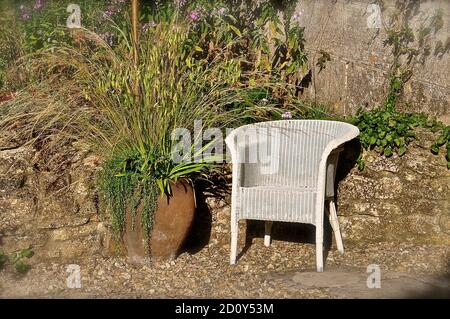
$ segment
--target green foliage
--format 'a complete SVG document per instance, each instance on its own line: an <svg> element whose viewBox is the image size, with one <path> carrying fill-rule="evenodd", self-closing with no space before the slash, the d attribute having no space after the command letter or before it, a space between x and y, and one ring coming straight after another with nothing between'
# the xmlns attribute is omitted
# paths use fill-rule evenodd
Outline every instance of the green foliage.
<svg viewBox="0 0 450 319"><path fill-rule="evenodd" d="M5 88L7 80L7 69L11 66L12 62L18 58L21 53L21 49L19 43L17 39L19 35L15 27L14 19L12 15L8 13L11 9L3 3L0 2L0 11L2 11L2 14L0 14L0 24L1 26L0 31L0 95Z"/></svg>
<svg viewBox="0 0 450 319"><path fill-rule="evenodd" d="M134 50L129 34L117 28L121 40L112 46L94 33L85 31L78 48L60 44L30 56L26 63L29 72L41 82L38 87L32 86L6 107L8 115L0 119L0 128L10 130L19 124L31 130L21 130L32 143L60 145L58 141L82 140L92 147L93 151L107 159L99 183L105 200L112 216L114 229L118 235L124 230L125 214L128 208L135 214L140 204L144 205L141 210L143 226L148 236L152 227L157 195L171 196L171 185L181 179L188 179L205 171L215 159L206 158L194 163L189 159L180 163L174 163L171 158L175 143L170 136L175 128L183 128L193 134L195 120L201 120L201 129L209 127L223 127L239 123L242 117L257 117L271 109L270 105L263 106L255 105L252 88L241 83L234 77L236 68L241 63L221 58L208 62L195 56L198 50L186 50L192 25L189 21L173 16L164 19L141 35L138 63L133 60ZM235 109L232 105L246 105L243 109Z"/></svg>
<svg viewBox="0 0 450 319"><path fill-rule="evenodd" d="M223 86L227 81L226 65L222 62L206 65L191 58L194 53L184 51L189 28L188 24L179 23L174 33L175 22L170 20L161 22L145 34L145 45L140 48L140 60L137 71L133 62L128 59L127 47L116 47L114 53L115 60L106 66L102 64L90 66L96 73L93 87L86 87L88 99L95 102L105 113L101 127L113 127L119 129L111 132L107 130L98 135L97 144L113 147L111 158L106 161L100 181L100 187L111 212L115 234L122 234L125 224L125 216L127 209L136 214L140 204L142 225L147 237L150 236L158 195L172 196L171 185L181 179L189 179L192 175L203 172L210 164L204 161L194 163L190 161L175 163L172 159L174 143L170 135L175 128L186 128L192 132L195 119L202 119L203 126L219 125L233 119L223 106L239 100L238 95L228 86ZM150 45L161 37L167 39L159 46ZM188 58L192 63L183 64Z"/></svg>
<svg viewBox="0 0 450 319"><path fill-rule="evenodd" d="M205 160L199 163L189 162L175 163L169 155L161 154L160 150L155 148L148 153L147 158L143 158L138 150L125 150L120 153L114 155L103 165L103 169L99 179L99 185L112 216L113 228L116 234L119 235L124 231L125 223L125 215L128 209L134 216L140 208L141 216L142 226L148 239L150 235L154 220L154 213L157 208L157 202L158 196L172 196L171 186L179 180L190 180L191 176L205 172L211 165L211 161Z"/></svg>
<svg viewBox="0 0 450 319"><path fill-rule="evenodd" d="M30 259L34 254L34 253L31 247L20 250L11 253L9 257L7 254L0 250L0 269L1 269L8 264L12 265L18 274L23 275L28 272L32 268L29 264L24 261L24 259Z"/></svg>
<svg viewBox="0 0 450 319"><path fill-rule="evenodd" d="M396 4L398 12L392 16L387 29L387 38L384 43L392 48L393 60L390 73L389 91L383 106L369 111L360 111L352 121L361 130L360 138L361 146L365 149L374 149L382 155L389 157L395 154L402 156L406 153L408 144L416 138L414 131L415 127L425 127L433 131L442 130L442 133L431 149L433 153L437 154L441 146L448 144L449 130L442 128L443 124L435 120L430 120L425 114L399 112L396 108L399 98L403 91L403 86L411 77L414 67L424 62L431 52L430 35L439 31L442 27L442 12L438 10L432 17L426 20L416 32L409 26L410 17L419 10L420 4L416 2L401 1ZM362 171L365 165L360 154L358 165ZM442 43L438 51L441 52ZM449 154L447 154L447 160L449 160Z"/></svg>
<svg viewBox="0 0 450 319"><path fill-rule="evenodd" d="M360 112L355 119L354 123L360 130L360 141L363 148L368 149L374 149L379 153L387 157L391 157L395 153L402 157L406 152L408 144L416 138L413 129L418 126L423 124L426 119L426 115L416 114L409 114L387 109L381 109L377 108L370 111Z"/></svg>
<svg viewBox="0 0 450 319"><path fill-rule="evenodd" d="M21 57L54 47L64 45L76 45L78 41L78 32L67 28L66 23L69 13L65 10L74 1L66 0L54 0L50 1L28 0L15 1L1 0L0 5L0 26L0 44L0 94L2 90L9 91L21 89L25 85L22 81L29 83L30 79L22 76L19 70L8 75L8 69L15 71L16 67L14 65ZM101 0L97 1L82 0L77 2L82 12L82 27L94 30L106 38L112 31L111 21L119 17L123 20L123 14L117 14L123 11L122 4L116 1ZM110 12L110 17L105 15L105 12Z"/></svg>
<svg viewBox="0 0 450 319"><path fill-rule="evenodd" d="M389 92L386 98L385 104L385 108L389 111L394 112L397 104L397 102L399 97L402 92L404 83L408 81L411 75L411 73L407 72L405 72L398 75L393 75L390 80Z"/></svg>
<svg viewBox="0 0 450 319"><path fill-rule="evenodd" d="M16 19L22 34L22 44L25 52L30 53L49 48L55 45L68 44L73 43L74 39L70 31L66 26L66 22L69 15L66 8L74 1L64 0L40 1L43 5L36 7L37 1L33 0L22 0L19 6L15 7ZM80 7L82 15L82 27L91 29L99 33L111 31L110 24L105 22L109 18L104 14L108 9L112 17L123 9L114 1L109 1L105 0L95 1L82 0L77 2Z"/></svg>
<svg viewBox="0 0 450 319"><path fill-rule="evenodd" d="M114 155L103 165L103 169L99 179L99 185L112 216L112 224L114 232L117 236L121 235L125 228L125 217L127 209L133 213L134 218L140 204L142 204L141 215L142 226L145 231L145 235L149 238L153 224L153 214L157 207L156 207L158 192L154 177L145 170L145 164L140 161L139 152L126 151L121 154Z"/></svg>
<svg viewBox="0 0 450 319"><path fill-rule="evenodd" d="M361 133L359 138L363 149L374 149L380 154L389 157L395 154L402 157L407 151L407 145L417 138L414 132L415 128L420 127L428 129L434 132L440 132L439 137L431 147L431 151L437 155L442 147L446 146L446 151L445 155L447 162L447 168L450 168L450 126L446 126L441 122L424 114L412 113L405 113L385 108L377 108L370 111L360 112L352 121L353 124L359 127ZM360 156L358 163L360 169L364 169L364 164Z"/></svg>
<svg viewBox="0 0 450 319"><path fill-rule="evenodd" d="M18 261L14 266L15 269L18 274L23 275L27 273L30 269L32 267L28 264L22 261Z"/></svg>
<svg viewBox="0 0 450 319"><path fill-rule="evenodd" d="M24 258L31 258L34 254L30 246L29 248L28 248L13 252L11 256L11 262L14 264L18 262Z"/></svg>
<svg viewBox="0 0 450 319"><path fill-rule="evenodd" d="M442 126L441 133L438 138L435 142L431 147L431 151L435 154L439 154L440 150L440 148L445 148L445 157L447 161L447 168L450 169L450 125L445 127Z"/></svg>
<svg viewBox="0 0 450 319"><path fill-rule="evenodd" d="M192 12L198 13L198 18L194 22L185 45L186 52L194 52L193 56L186 60L186 64L191 64L193 59L204 64L219 60L227 61L228 67L226 83L234 83L239 82L245 85L256 87L274 83L278 83L279 88L272 93L276 96L280 104L288 105L294 100L299 88L300 83L309 72L308 63L308 57L304 48L304 29L286 13L282 13L277 5L272 2L242 2L238 6L232 1L188 1L185 7L178 14L189 17ZM161 9L158 14L152 18L156 21L160 19ZM284 22L280 19L280 15L284 15Z"/></svg>

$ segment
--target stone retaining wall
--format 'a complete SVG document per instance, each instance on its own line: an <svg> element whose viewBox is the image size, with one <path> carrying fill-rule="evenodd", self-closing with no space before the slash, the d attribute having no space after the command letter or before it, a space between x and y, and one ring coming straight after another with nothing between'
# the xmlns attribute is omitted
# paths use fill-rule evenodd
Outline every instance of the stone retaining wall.
<svg viewBox="0 0 450 319"><path fill-rule="evenodd" d="M32 245L36 254L34 260L51 259L73 261L94 254L108 255L117 251L111 233L108 218L99 207L94 185L94 177L99 165L97 158L71 145L71 156L60 162L64 165L48 172L36 163L40 153L26 146L0 152L0 248L9 252ZM359 245L369 242L425 243L450 244L450 174L443 156L432 155L429 148L434 135L421 131L417 142L411 144L406 155L400 158L385 159L373 153L366 153L366 169L360 173L354 165L354 157L351 146L346 147L339 167L338 210L345 245ZM202 233L190 241L202 240L203 244L214 243L229 246L229 229L230 207L222 201L207 200L211 211L198 216L195 231ZM304 238L296 229L292 237L295 241ZM245 222L241 226L245 231ZM305 228L305 233L312 230Z"/></svg>

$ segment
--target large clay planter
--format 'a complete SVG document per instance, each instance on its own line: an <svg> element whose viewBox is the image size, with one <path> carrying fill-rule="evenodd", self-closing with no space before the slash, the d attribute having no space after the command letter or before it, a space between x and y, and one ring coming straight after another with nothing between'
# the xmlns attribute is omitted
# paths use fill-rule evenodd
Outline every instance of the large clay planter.
<svg viewBox="0 0 450 319"><path fill-rule="evenodd" d="M171 197L163 196L158 198L158 207L155 213L153 229L150 238L148 247L150 251L146 251L144 235L141 225L141 219L142 203L137 209L133 228L131 211L127 209L125 221L126 226L123 239L128 256L133 260L140 260L150 255L152 258L170 259L174 258L179 251L190 230L194 218L195 210L195 197L193 189L186 181L180 181L172 185L173 194Z"/></svg>

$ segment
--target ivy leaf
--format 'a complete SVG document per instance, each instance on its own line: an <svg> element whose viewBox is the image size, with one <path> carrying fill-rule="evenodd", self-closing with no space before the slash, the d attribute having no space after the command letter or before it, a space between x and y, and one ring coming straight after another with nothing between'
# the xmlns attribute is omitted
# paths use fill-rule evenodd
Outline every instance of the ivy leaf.
<svg viewBox="0 0 450 319"><path fill-rule="evenodd" d="M389 146L385 148L384 151L384 155L387 157L391 157L393 154L392 150Z"/></svg>
<svg viewBox="0 0 450 319"><path fill-rule="evenodd" d="M391 119L390 121L389 119L389 125L388 123L389 127L396 127L394 126L398 123L396 121Z"/></svg>
<svg viewBox="0 0 450 319"><path fill-rule="evenodd" d="M23 249L20 253L21 257L24 258L24 257L27 258L31 258L34 254L34 253L31 248L26 248L28 249Z"/></svg>
<svg viewBox="0 0 450 319"><path fill-rule="evenodd" d="M431 147L431 152L436 155L439 153L439 147L435 144L434 143Z"/></svg>
<svg viewBox="0 0 450 319"><path fill-rule="evenodd" d="M21 261L20 261L16 263L15 266L16 271L20 274L24 274L28 272L29 271L31 267L30 265L25 263Z"/></svg>
<svg viewBox="0 0 450 319"><path fill-rule="evenodd" d="M357 160L358 169L361 171L364 170L365 166L365 161L361 159Z"/></svg>
<svg viewBox="0 0 450 319"><path fill-rule="evenodd" d="M406 147L404 146L400 147L398 150L398 154L399 156L403 156L406 152Z"/></svg>
<svg viewBox="0 0 450 319"><path fill-rule="evenodd" d="M447 139L446 135L442 134L436 141L435 144L438 144L436 145L441 146L445 144Z"/></svg>

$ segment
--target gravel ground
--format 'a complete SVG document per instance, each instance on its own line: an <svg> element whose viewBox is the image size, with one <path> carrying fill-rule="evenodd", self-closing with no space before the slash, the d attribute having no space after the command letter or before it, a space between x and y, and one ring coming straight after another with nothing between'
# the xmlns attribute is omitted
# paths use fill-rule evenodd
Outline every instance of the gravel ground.
<svg viewBox="0 0 450 319"><path fill-rule="evenodd" d="M82 287L78 289L67 289L67 263L44 263L34 264L31 270L23 277L19 277L7 269L0 272L0 297L27 298L41 297L52 298L234 298L316 298L347 297L348 294L339 295L339 290L322 287L299 288L290 278L298 272L314 272L315 262L315 245L295 242L274 241L271 247L264 248L262 238L255 238L249 248L243 253L236 266L229 266L229 246L218 241L211 243L195 253L182 253L175 261L155 261L142 265L133 265L119 257L107 258L96 256L80 261ZM450 248L446 246L378 243L359 247L347 247L345 254L341 255L333 249L329 252L326 262L326 269L350 270L356 273L366 273L366 267L370 264L379 264L382 274L388 272L400 272L418 280L425 276L448 277Z"/></svg>

